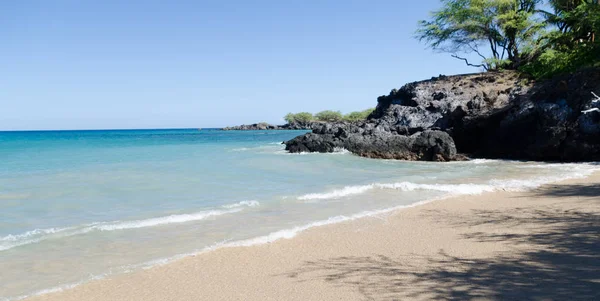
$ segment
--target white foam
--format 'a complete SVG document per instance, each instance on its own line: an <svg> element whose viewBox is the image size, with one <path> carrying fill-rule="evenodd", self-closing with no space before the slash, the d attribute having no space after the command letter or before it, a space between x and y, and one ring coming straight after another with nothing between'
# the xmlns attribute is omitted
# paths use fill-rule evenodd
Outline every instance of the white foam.
<svg viewBox="0 0 600 301"><path fill-rule="evenodd" d="M558 173L555 172L556 175L535 177L528 179L494 179L484 183L442 184L426 184L409 182L389 183L376 183L365 185L347 186L343 188L321 193L314 193L303 195L297 198L298 200L309 201L344 198L348 196L362 194L374 189L395 189L403 191L408 191L423 190L444 192L454 195L474 195L487 192L500 191L521 191L533 189L549 183L570 179L586 177L600 169L597 165L583 164L550 164L546 165L528 165L534 168L543 167L553 169L557 169Z"/></svg>
<svg viewBox="0 0 600 301"><path fill-rule="evenodd" d="M339 198L352 195L361 194L366 192L374 188L374 184L370 184L372 185L347 186L341 189L330 191L332 192L320 193L314 193L308 194L298 197L298 200L313 200L332 199Z"/></svg>
<svg viewBox="0 0 600 301"><path fill-rule="evenodd" d="M524 164L515 166L516 168L525 169L557 169L563 171L572 171L579 172L583 171L583 172L592 170L592 172L598 169L599 167L598 165L587 163L553 163L535 164L529 163L531 164Z"/></svg>
<svg viewBox="0 0 600 301"><path fill-rule="evenodd" d="M335 147L333 153L330 154L349 154L352 153L348 150L344 148L339 147Z"/></svg>
<svg viewBox="0 0 600 301"><path fill-rule="evenodd" d="M223 206L223 208L229 208L227 209L237 208L245 206L250 207L256 207L260 205L261 204L257 201L251 200L253 201L242 201L238 203L226 205Z"/></svg>
<svg viewBox="0 0 600 301"><path fill-rule="evenodd" d="M211 217L234 213L238 212L243 210L242 206L254 207L260 204L255 201L245 201L239 203L223 206L228 210L215 210L203 211L187 214L172 215L141 220L94 223L78 227L39 229L16 235L7 235L0 240L0 251L6 250L21 246L39 242L54 238L62 238L71 236L85 234L94 231L112 231L134 229L159 226L197 221Z"/></svg>
<svg viewBox="0 0 600 301"><path fill-rule="evenodd" d="M446 192L454 194L464 194L471 195L480 194L486 192L490 192L495 190L493 186L482 184L418 184L410 182L400 182L402 183L386 184L374 184L375 187L383 189L395 189L404 191L427 190L435 191Z"/></svg>
<svg viewBox="0 0 600 301"><path fill-rule="evenodd" d="M298 200L308 201L313 200L335 199L353 195L362 194L374 189L393 189L405 191L424 190L428 190L446 192L460 194L480 194L484 192L494 191L493 187L488 185L474 184L420 184L409 182L402 182L398 183L375 183L367 185L347 186L343 188L324 193L314 193L308 194L298 197Z"/></svg>
<svg viewBox="0 0 600 301"><path fill-rule="evenodd" d="M62 232L70 229L72 228L50 228L46 229L37 229L25 232L25 233L14 235L10 234L6 236L0 238L0 241L16 241L28 238L34 236L52 234Z"/></svg>
<svg viewBox="0 0 600 301"><path fill-rule="evenodd" d="M559 173L551 176L542 176L529 179L494 179L490 181L490 184L497 188L497 190L513 191L524 191L534 189L546 184L572 179L586 178L599 169L597 166L582 164L577 164L562 165L561 163L560 167L565 168L570 167L568 170L564 168L562 174ZM529 167L538 168L535 164Z"/></svg>
<svg viewBox="0 0 600 301"><path fill-rule="evenodd" d="M302 155L313 155L317 154L322 155L322 153L304 152L299 152L293 153L288 151L284 149L279 149L274 153L277 155L295 156Z"/></svg>
<svg viewBox="0 0 600 301"><path fill-rule="evenodd" d="M499 160L487 159L473 159L465 162L468 162L466 163L479 164L484 164L500 162ZM462 163L462 161L457 161L458 163Z"/></svg>
<svg viewBox="0 0 600 301"><path fill-rule="evenodd" d="M332 155L346 155L351 154L351 152L344 148L338 147L335 148L334 148L333 152L326 153L312 152L299 152L293 153L289 152L284 149L281 149L274 153L276 154L281 155L297 156L300 155L311 155L315 156Z"/></svg>
<svg viewBox="0 0 600 301"><path fill-rule="evenodd" d="M25 233L15 235L11 234L0 238L0 251L11 249L15 247L21 246L42 241L59 234L76 228L70 227L67 228L59 228L37 229L25 232Z"/></svg>
<svg viewBox="0 0 600 301"><path fill-rule="evenodd" d="M244 247L262 244L271 243L278 240L283 239L290 239L294 237L299 233L308 229L341 222L348 221L352 219L352 217L344 216L335 216L337 217L332 217L326 220L318 221L313 222L309 224L288 229L281 230L271 233L267 235L254 238L226 244L225 246L230 247L238 247L242 246Z"/></svg>
<svg viewBox="0 0 600 301"><path fill-rule="evenodd" d="M241 209L233 209L231 210L216 210L197 212L199 213L187 214L173 215L162 217L122 222L112 224L96 225L86 228L90 230L111 231L117 230L132 229L142 228L170 224L182 223L201 220L209 217L222 215L241 211Z"/></svg>

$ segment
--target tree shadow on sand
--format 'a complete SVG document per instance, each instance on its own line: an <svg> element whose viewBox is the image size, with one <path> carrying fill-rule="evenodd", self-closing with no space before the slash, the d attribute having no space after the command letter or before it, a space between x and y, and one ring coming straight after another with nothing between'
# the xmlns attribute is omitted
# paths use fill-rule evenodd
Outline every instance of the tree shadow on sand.
<svg viewBox="0 0 600 301"><path fill-rule="evenodd" d="M508 210L473 210L468 216L449 216L439 211L427 211L426 215L450 227L489 225L506 231L502 233L495 231L465 233L461 238L478 242L503 241L515 251L500 253L492 258L474 259L451 256L442 251L436 256L410 255L411 261L383 256L330 258L326 260L306 262L301 268L285 275L300 281L323 280L332 284L356 287L366 300L404 300L414 298L422 299L463 300L491 299L502 300L600 300L600 213L581 209L563 210L555 206L545 206L540 208L520 208ZM538 191L537 196L586 196L586 202L600 203L600 187L573 185L569 186L552 186ZM525 228L529 231L518 231Z"/></svg>
<svg viewBox="0 0 600 301"><path fill-rule="evenodd" d="M600 185L590 184L586 184L582 185L551 185L545 186L541 188L536 191L536 195L542 197L546 196L557 197L571 197L596 198L600 201Z"/></svg>

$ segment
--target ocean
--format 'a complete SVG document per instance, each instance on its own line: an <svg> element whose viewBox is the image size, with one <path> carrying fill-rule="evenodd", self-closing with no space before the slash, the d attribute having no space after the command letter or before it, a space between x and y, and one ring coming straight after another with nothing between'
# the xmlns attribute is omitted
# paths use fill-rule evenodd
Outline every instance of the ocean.
<svg viewBox="0 0 600 301"><path fill-rule="evenodd" d="M355 156L342 149L330 154L287 154L281 142L299 135L305 131L232 131L180 129L174 130L125 130L0 132L0 300L17 300L28 296L69 288L87 281L152 267L186 256L230 246L247 246L291 238L303 230L364 217L387 214L393 210L455 195L476 194L493 191L533 189L543 184L568 178L585 177L599 168L593 164L561 164L492 160L479 160L445 163L378 160Z"/></svg>

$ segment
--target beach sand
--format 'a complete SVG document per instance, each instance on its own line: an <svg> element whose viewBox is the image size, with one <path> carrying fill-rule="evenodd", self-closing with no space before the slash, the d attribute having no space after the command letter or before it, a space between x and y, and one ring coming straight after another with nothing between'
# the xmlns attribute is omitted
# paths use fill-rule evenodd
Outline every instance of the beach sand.
<svg viewBox="0 0 600 301"><path fill-rule="evenodd" d="M373 217L310 229L292 238L258 246L225 248L186 258L158 267L90 282L69 290L38 296L27 300L321 300L428 300L435 299L480 300L492 299L513 300L543 299L548 300L600 300L600 173L584 179L571 180L527 192L500 192L446 199Z"/></svg>

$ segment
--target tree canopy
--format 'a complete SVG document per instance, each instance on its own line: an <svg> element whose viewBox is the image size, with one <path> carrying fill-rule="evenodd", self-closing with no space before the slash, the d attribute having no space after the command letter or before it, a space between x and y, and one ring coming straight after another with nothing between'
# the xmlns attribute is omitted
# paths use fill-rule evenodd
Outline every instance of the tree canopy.
<svg viewBox="0 0 600 301"><path fill-rule="evenodd" d="M416 37L435 50L451 53L453 57L463 60L469 65L487 70L506 69L523 69L541 77L540 69L549 69L550 63L562 66L556 70L545 70L553 73L579 66L598 52L598 42L595 36L600 29L600 17L598 0L552 0L548 1L536 0L441 0L442 7L432 13L431 19L419 21ZM481 58L481 62L470 62L463 54L475 53ZM548 5L553 11L549 12L542 9Z"/></svg>
<svg viewBox="0 0 600 301"><path fill-rule="evenodd" d="M355 122L368 119L368 116L375 110L373 108L360 111L351 112L345 115L338 111L327 110L314 114L307 112L295 113L288 113L284 118L287 123L292 124L296 123L301 124L307 124L311 122L338 122L340 121Z"/></svg>
<svg viewBox="0 0 600 301"><path fill-rule="evenodd" d="M319 121L330 122L334 122L341 121L343 117L342 113L339 111L325 110L315 114L316 119Z"/></svg>
<svg viewBox="0 0 600 301"><path fill-rule="evenodd" d="M371 108L366 110L353 112L347 114L343 116L343 121L353 122L357 121L366 120L370 114L375 110Z"/></svg>
<svg viewBox="0 0 600 301"><path fill-rule="evenodd" d="M306 112L295 113L288 113L284 118L285 121L290 124L298 123L299 124L306 124L314 120L314 117L312 113Z"/></svg>

